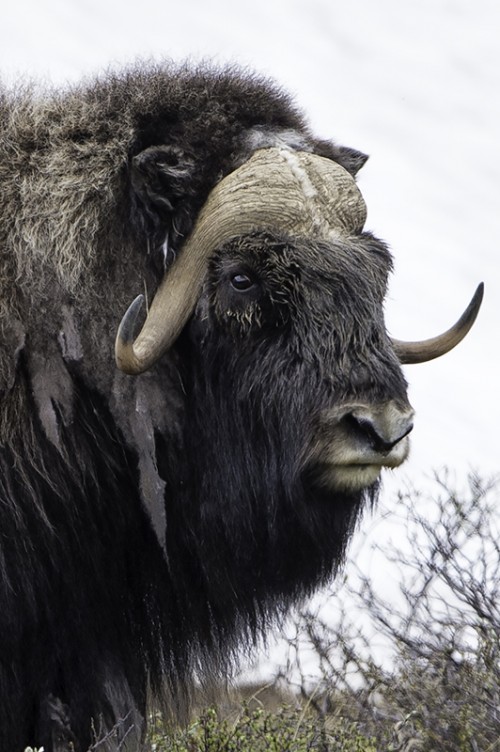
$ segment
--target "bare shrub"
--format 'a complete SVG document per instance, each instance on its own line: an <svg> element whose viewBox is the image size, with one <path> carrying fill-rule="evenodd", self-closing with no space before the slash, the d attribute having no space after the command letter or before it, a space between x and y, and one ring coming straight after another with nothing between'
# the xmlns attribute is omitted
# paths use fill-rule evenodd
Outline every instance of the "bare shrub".
<svg viewBox="0 0 500 752"><path fill-rule="evenodd" d="M465 489L460 492L447 474L437 477L431 494L412 490L398 495L396 507L401 526L396 539L382 547L374 543L371 551L377 559L378 578L360 570L351 559L344 580L333 585L327 607L310 607L299 612L289 639L289 659L277 678L293 684L320 715L348 718L365 734L377 740L378 749L406 752L500 752L500 483L471 476ZM304 659L308 649L314 657L316 678L313 682ZM384 579L389 578L396 583L392 588Z"/></svg>

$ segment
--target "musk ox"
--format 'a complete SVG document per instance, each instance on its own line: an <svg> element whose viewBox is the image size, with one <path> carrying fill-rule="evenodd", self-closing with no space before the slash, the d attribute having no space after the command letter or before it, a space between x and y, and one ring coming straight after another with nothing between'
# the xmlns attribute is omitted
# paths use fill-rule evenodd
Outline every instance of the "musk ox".
<svg viewBox="0 0 500 752"><path fill-rule="evenodd" d="M315 138L289 98L273 84L242 72L150 66L113 74L62 91L44 91L28 85L0 92L0 227L0 749L13 752L27 745L43 745L46 751L88 748L96 734L105 750L141 749L148 704L181 707L192 680L227 672L242 642L248 645L298 601L335 573L361 510L375 498L381 468L398 466L406 457L413 416L400 363L424 361L445 353L465 335L479 309L480 289L460 321L445 334L427 342L407 343L390 339L384 326L383 302L392 259L385 244L364 229L365 205L353 177L367 159L362 153Z"/></svg>

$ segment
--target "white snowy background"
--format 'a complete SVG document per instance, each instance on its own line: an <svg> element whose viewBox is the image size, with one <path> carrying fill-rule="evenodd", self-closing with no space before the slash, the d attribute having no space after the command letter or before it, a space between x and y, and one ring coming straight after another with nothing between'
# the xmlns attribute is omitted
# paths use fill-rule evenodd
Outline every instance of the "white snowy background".
<svg viewBox="0 0 500 752"><path fill-rule="evenodd" d="M385 483L387 498L409 482L422 488L436 469L446 465L462 480L471 469L487 475L500 472L499 336L500 314L500 4L494 0L254 0L249 4L234 0L140 0L11 0L2 9L0 24L0 75L9 82L26 75L60 85L141 58L205 59L242 64L276 79L295 96L317 134L357 148L371 155L358 180L369 210L367 227L389 242L395 257L396 271L391 282L385 314L389 330L396 338L418 339L437 334L453 323L467 304L479 280L486 285L483 308L471 333L457 349L438 361L406 368L411 400L417 412L410 461ZM385 525L376 524L378 539L385 534Z"/></svg>

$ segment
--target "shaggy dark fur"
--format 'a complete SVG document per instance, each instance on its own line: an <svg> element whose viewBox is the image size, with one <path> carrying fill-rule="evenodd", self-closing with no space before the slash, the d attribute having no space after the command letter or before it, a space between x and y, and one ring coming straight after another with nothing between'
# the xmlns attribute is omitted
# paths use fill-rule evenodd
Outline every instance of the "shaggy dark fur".
<svg viewBox="0 0 500 752"><path fill-rule="evenodd" d="M312 452L319 411L356 396L376 400L405 397L405 383L384 328L382 306L391 259L384 245L366 232L340 244L298 243L291 238L257 235L233 240L213 257L197 309L172 351L148 373L131 378L116 371L112 349L117 325L130 300L145 288L151 296L213 185L260 147L280 143L335 159L354 174L366 159L361 153L316 140L286 95L269 83L240 72L165 68L131 70L62 92L2 91L0 101L0 394L0 749L14 752L28 745L44 745L46 752L74 748L84 752L95 737L108 740L98 749L140 750L148 702L180 708L193 676L210 677L230 671L242 640L251 643L295 603L336 572L362 506L374 498L375 489L353 495L328 492L317 482ZM247 275L249 289L234 290L234 274Z"/></svg>

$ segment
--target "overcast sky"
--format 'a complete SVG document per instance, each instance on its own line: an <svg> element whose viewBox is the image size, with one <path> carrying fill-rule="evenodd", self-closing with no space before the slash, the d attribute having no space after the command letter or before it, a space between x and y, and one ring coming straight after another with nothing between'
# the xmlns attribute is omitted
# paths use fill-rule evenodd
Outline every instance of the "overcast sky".
<svg viewBox="0 0 500 752"><path fill-rule="evenodd" d="M0 70L8 82L26 74L61 84L140 58L210 58L219 63L236 62L270 75L294 94L317 134L360 149L372 155L358 179L369 209L367 227L391 244L396 267L386 308L388 329L397 338L421 338L437 334L453 323L468 302L479 280L486 284L484 307L470 335L454 352L435 362L406 368L411 400L417 412L411 459L386 485L391 491L408 478L419 487L435 468L447 465L461 478L474 467L484 473L499 473L500 294L499 252L500 224L500 4L493 0L255 0L247 5L234 0L136 1L74 0L18 0L3 7L0 31Z"/></svg>

